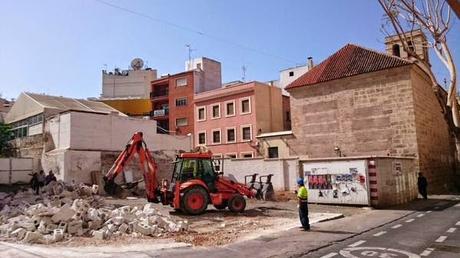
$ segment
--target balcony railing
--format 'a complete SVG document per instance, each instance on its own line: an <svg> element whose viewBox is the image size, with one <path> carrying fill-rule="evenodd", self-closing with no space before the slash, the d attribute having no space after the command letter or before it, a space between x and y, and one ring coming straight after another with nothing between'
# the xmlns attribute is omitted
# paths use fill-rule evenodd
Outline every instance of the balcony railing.
<svg viewBox="0 0 460 258"><path fill-rule="evenodd" d="M167 89L162 89L160 90L156 90L150 93L150 96L152 99L157 98L163 97L167 97L169 93L169 90Z"/></svg>
<svg viewBox="0 0 460 258"><path fill-rule="evenodd" d="M158 110L154 110L153 113L153 117L158 117L167 116L169 113L169 109L156 109Z"/></svg>

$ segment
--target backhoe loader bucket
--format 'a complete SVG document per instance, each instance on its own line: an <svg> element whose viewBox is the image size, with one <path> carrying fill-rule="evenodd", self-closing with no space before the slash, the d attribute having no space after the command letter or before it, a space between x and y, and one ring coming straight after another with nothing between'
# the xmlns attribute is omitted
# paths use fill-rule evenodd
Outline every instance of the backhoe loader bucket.
<svg viewBox="0 0 460 258"><path fill-rule="evenodd" d="M111 180L110 180L105 177L104 178L104 189L107 194L113 196L119 196L122 192L123 190L121 186L115 183L113 179Z"/></svg>

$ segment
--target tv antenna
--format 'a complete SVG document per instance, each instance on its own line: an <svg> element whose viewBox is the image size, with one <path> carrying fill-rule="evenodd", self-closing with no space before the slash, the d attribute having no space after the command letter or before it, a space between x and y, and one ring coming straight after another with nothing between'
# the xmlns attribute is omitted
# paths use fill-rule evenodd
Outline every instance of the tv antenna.
<svg viewBox="0 0 460 258"><path fill-rule="evenodd" d="M190 70L192 66L192 52L198 50L196 49L192 49L191 44L186 44L185 46L188 50L188 62L189 60L188 69Z"/></svg>
<svg viewBox="0 0 460 258"><path fill-rule="evenodd" d="M241 68L242 68L242 81L244 82L246 78L246 74L247 68L244 64Z"/></svg>

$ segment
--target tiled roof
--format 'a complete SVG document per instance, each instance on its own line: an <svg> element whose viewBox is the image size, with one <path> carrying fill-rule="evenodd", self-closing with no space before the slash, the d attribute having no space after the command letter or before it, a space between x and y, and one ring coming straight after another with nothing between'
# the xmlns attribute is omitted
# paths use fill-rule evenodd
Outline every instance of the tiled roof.
<svg viewBox="0 0 460 258"><path fill-rule="evenodd" d="M412 64L412 62L401 58L389 55L365 48L351 44L348 44L335 53L287 86L286 89L290 89L310 85L360 74L371 72Z"/></svg>

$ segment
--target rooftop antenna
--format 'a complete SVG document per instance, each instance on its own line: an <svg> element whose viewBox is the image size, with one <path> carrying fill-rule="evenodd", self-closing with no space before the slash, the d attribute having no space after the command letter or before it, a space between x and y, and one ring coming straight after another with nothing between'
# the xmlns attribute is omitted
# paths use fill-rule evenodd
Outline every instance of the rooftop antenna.
<svg viewBox="0 0 460 258"><path fill-rule="evenodd" d="M242 81L244 82L246 78L246 74L247 68L244 64L242 67Z"/></svg>
<svg viewBox="0 0 460 258"><path fill-rule="evenodd" d="M192 62L192 52L195 51L196 51L196 49L192 49L191 46L191 44L186 44L185 46L188 50L188 61L189 61L188 65L188 69L191 70L192 65L191 60Z"/></svg>

